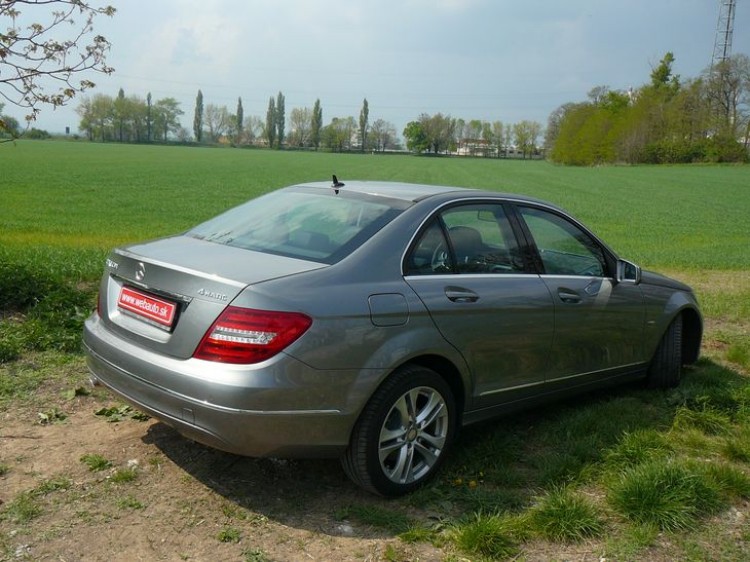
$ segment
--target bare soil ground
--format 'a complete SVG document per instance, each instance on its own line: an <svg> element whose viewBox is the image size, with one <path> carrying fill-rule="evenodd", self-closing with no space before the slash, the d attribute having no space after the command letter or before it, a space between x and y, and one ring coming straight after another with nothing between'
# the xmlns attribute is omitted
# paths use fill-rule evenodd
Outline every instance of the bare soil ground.
<svg viewBox="0 0 750 562"><path fill-rule="evenodd" d="M0 500L6 508L25 492L39 489L49 482L65 482L46 494L34 494L34 501L41 505L41 514L28 522L0 521L0 556L0 560L22 559L63 561L124 559L129 560L441 560L445 554L426 544L409 545L376 529L365 528L336 516L337 511L363 501L363 493L350 484L335 461L293 461L249 459L215 451L190 441L156 420L139 421L127 416L115 423L93 412L113 402L104 391L65 402L66 420L44 425L39 424L38 401L0 413L0 457L6 473L0 477ZM111 468L93 472L80 458L95 453L112 462ZM128 482L115 482L117 471L123 468L135 468L135 478ZM383 502L377 498L364 497L364 501Z"/></svg>

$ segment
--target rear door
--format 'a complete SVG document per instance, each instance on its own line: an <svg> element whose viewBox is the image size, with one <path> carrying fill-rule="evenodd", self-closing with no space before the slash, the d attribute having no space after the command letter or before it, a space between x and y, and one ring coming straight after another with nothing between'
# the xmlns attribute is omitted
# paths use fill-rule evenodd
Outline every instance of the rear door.
<svg viewBox="0 0 750 562"><path fill-rule="evenodd" d="M542 272L541 279L548 289L554 304L555 335L550 364L550 381L611 370L626 369L643 362L644 302L640 286L628 283L616 283L614 279L614 261L609 252L581 227L563 215L550 210L529 206L518 206L519 213L536 249Z"/></svg>
<svg viewBox="0 0 750 562"><path fill-rule="evenodd" d="M524 392L545 380L549 355L552 347L554 324L553 320L554 308L549 290L538 274L529 271L530 265L522 256L504 206L500 203L470 203L447 208L435 216L420 235L407 256L405 267L406 281L422 300L442 335L463 354L471 370L474 382L474 407L485 407L513 399L516 393L510 391L515 389Z"/></svg>

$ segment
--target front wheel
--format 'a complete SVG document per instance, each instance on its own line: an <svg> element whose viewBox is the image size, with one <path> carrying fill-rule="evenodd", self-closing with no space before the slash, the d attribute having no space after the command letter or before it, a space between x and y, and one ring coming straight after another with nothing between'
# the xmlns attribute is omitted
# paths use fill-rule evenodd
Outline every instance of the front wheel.
<svg viewBox="0 0 750 562"><path fill-rule="evenodd" d="M668 327L659 344L649 367L647 381L649 388L672 388L677 386L681 380L682 360L682 315L678 315Z"/></svg>
<svg viewBox="0 0 750 562"><path fill-rule="evenodd" d="M399 370L386 380L370 399L354 428L349 446L342 459L342 464L347 475L357 484L369 491L386 496L398 496L412 491L423 484L435 474L442 463L453 438L457 417L454 397L450 388L443 378L430 369L417 366L410 366Z"/></svg>

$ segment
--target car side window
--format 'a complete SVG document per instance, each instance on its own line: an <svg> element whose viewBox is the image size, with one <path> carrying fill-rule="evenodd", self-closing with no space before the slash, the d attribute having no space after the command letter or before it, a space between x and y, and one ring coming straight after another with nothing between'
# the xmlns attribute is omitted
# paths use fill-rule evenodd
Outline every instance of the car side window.
<svg viewBox="0 0 750 562"><path fill-rule="evenodd" d="M440 213L424 231L407 259L406 275L453 274L488 274L523 273L524 267L514 235L502 204L472 204L452 207Z"/></svg>
<svg viewBox="0 0 750 562"><path fill-rule="evenodd" d="M573 223L560 216L550 212L535 208L520 206L519 210L533 238L543 264L546 274L555 275L606 276L607 266L603 251L599 245L586 233Z"/></svg>

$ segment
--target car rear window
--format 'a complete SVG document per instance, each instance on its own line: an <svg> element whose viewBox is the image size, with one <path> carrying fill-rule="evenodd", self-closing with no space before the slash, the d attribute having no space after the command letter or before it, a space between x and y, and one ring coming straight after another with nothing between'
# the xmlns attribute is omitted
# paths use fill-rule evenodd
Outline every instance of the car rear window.
<svg viewBox="0 0 750 562"><path fill-rule="evenodd" d="M404 201L355 193L339 192L302 188L289 188L273 192L252 200L210 220L188 231L185 235L208 241L246 249L325 263L334 263L352 252L406 208L410 204Z"/></svg>

